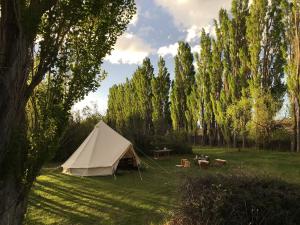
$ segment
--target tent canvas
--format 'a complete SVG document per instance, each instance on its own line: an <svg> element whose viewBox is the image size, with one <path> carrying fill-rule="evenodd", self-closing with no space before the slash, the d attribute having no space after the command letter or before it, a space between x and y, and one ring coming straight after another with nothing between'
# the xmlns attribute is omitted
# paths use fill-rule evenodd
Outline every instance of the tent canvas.
<svg viewBox="0 0 300 225"><path fill-rule="evenodd" d="M69 158L64 164L62 164L63 169L63 173L80 176L95 176L110 175L114 174L116 170L120 160L123 158L132 158L134 164L137 166L140 164L140 160L134 150L132 143L126 139L102 121L100 121L89 135L79 147Z"/></svg>

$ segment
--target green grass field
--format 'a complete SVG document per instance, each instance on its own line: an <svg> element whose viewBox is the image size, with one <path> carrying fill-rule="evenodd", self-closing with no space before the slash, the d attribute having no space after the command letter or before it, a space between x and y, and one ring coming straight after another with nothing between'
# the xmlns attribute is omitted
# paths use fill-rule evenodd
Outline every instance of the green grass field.
<svg viewBox="0 0 300 225"><path fill-rule="evenodd" d="M95 224L162 224L167 220L172 210L176 207L180 194L179 188L187 176L200 176L212 173L229 173L242 170L252 174L262 174L281 178L289 182L300 184L300 154L277 152L249 150L240 152L235 150L194 148L194 153L206 153L212 158L222 158L228 160L228 165L223 168L210 168L207 170L202 170L193 165L188 169L178 168L174 166L180 163L181 158L193 159L194 155L174 156L168 159L156 160L156 161L146 158L142 158L146 165L146 169L141 171L142 181L137 171L124 171L118 174L116 178L112 177L74 177L61 174L60 170L51 168L44 168L41 175L37 179L30 195L28 212L27 212L25 224L35 225L42 224L57 224L61 225L70 224L82 224L86 225Z"/></svg>

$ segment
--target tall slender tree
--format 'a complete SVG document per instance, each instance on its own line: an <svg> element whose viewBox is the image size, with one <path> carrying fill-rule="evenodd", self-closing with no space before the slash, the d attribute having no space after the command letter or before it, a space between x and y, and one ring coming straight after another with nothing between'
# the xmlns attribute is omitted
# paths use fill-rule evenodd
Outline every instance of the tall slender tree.
<svg viewBox="0 0 300 225"><path fill-rule="evenodd" d="M197 91L197 90L196 86L193 86L192 89L191 93L187 96L187 108L185 112L186 122L187 120L187 130L191 137L193 136L193 141L195 145L196 143L196 139L198 127L198 122L200 118L200 109L199 94Z"/></svg>
<svg viewBox="0 0 300 225"><path fill-rule="evenodd" d="M190 93L195 82L195 72L193 64L193 54L191 53L191 49L188 43L183 42L179 42L178 52L175 58L175 77L174 81L172 85L171 96L171 114L173 129L177 131L182 130L187 132L187 124L185 116L185 112L187 109L187 97Z"/></svg>
<svg viewBox="0 0 300 225"><path fill-rule="evenodd" d="M231 101L232 108L240 108L240 100L243 95L242 91L244 88L244 94L249 93L245 90L248 88L248 80L250 75L250 71L247 65L249 58L248 47L246 35L246 21L249 14L249 0L233 0L231 10L232 17L229 23L229 53L231 65L230 69L230 73L228 77L229 90ZM233 147L236 147L237 137L238 133L235 125L239 118L234 118L234 115L239 115L237 114L228 113L232 116L229 116L232 125ZM240 125L244 125L246 129L247 122L245 123L240 123ZM247 134L244 131L243 134Z"/></svg>
<svg viewBox="0 0 300 225"><path fill-rule="evenodd" d="M291 115L293 119L293 135L292 142L291 146L293 151L300 152L300 2L296 0L290 3L287 0L285 3L285 22L287 42L287 55L286 53L287 60L287 64L286 68L287 78L288 94L290 102Z"/></svg>
<svg viewBox="0 0 300 225"><path fill-rule="evenodd" d="M250 92L253 103L253 111L251 123L252 132L258 143L263 145L268 144L269 136L266 128L271 126L273 118L282 105L285 86L282 80L284 75L284 63L285 65L284 51L286 46L284 38L283 12L282 7L281 0L254 0L250 8L250 15L247 21L247 38L249 45L251 77L250 82Z"/></svg>
<svg viewBox="0 0 300 225"><path fill-rule="evenodd" d="M215 23L216 39L212 39L212 64L210 78L211 87L210 98L212 105L215 123L215 133L218 145L221 145L223 140L222 129L221 124L217 123L219 122L217 106L220 101L222 86L223 88L222 76L223 72L222 55L222 43L220 39L220 29L218 25L217 21L213 22Z"/></svg>
<svg viewBox="0 0 300 225"><path fill-rule="evenodd" d="M151 120L152 114L152 97L151 80L153 79L154 75L154 70L149 58L145 58L143 61L142 66L139 67L134 74L131 81L135 96L135 100L132 105L135 105L136 114L139 115L141 125L140 129L141 129L143 135L146 135L151 133L152 125L152 118Z"/></svg>
<svg viewBox="0 0 300 225"><path fill-rule="evenodd" d="M196 77L197 89L198 94L199 92L200 112L200 117L203 136L203 144L207 144L208 139L211 145L212 136L213 110L211 101L210 97L211 91L211 83L210 79L212 71L212 61L211 54L212 56L211 47L211 39L208 33L207 35L203 28L200 39L200 48L201 50L199 56L197 56L198 70Z"/></svg>
<svg viewBox="0 0 300 225"><path fill-rule="evenodd" d="M233 92L232 85L232 70L230 52L230 43L231 45L230 36L230 30L231 22L228 15L227 11L222 8L219 12L219 23L215 22L216 26L216 32L217 38L216 45L214 49L214 54L216 59L220 59L219 63L213 63L214 71L219 74L219 78L222 82L222 86L219 91L218 96L213 103L214 115L220 130L222 131L222 135L228 146L231 144L231 124L230 119L227 114L227 109L230 104L232 104L232 96Z"/></svg>
<svg viewBox="0 0 300 225"><path fill-rule="evenodd" d="M151 82L152 92L152 107L153 111L152 114L152 118L155 134L161 134L161 135L165 134L169 127L170 123L169 95L170 87L170 75L168 72L167 68L166 68L164 59L160 56L158 63L158 73L157 77L153 77Z"/></svg>

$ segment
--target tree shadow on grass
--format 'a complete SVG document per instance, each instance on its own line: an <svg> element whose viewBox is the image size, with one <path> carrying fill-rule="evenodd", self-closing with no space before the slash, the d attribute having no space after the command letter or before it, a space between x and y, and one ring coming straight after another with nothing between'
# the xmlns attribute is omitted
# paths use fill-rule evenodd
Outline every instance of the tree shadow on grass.
<svg viewBox="0 0 300 225"><path fill-rule="evenodd" d="M161 222L164 218L164 212L170 208L170 204L164 202L161 197L164 197L164 192L160 197L159 190L153 194L144 189L146 184L140 185L133 187L127 187L131 184L120 186L110 178L99 179L92 178L84 179L77 177L72 177L56 173L52 173L47 175L48 180L41 179L36 182L30 197L30 202L29 215L31 210L38 210L46 212L59 220L64 221L63 224L142 224L148 224ZM37 224L38 220L35 218L27 218L27 224Z"/></svg>

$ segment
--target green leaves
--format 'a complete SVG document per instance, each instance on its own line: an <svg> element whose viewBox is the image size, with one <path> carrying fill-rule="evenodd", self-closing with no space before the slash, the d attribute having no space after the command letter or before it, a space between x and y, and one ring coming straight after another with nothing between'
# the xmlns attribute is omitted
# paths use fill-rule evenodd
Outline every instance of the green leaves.
<svg viewBox="0 0 300 225"><path fill-rule="evenodd" d="M169 100L170 82L170 75L166 68L164 59L161 57L159 58L158 67L158 74L157 76L152 78L151 82L152 94L152 120L154 128L154 133L157 134L164 135L168 129L169 128L170 118Z"/></svg>
<svg viewBox="0 0 300 225"><path fill-rule="evenodd" d="M26 79L27 87L25 97L27 102L28 128L27 132L30 145L27 166L31 168L26 172L28 180L33 180L41 166L56 150L69 118L71 107L78 101L83 99L89 92L94 91L99 87L101 82L106 77L106 72L101 69L101 65L104 58L112 49L117 39L125 29L136 10L134 0L118 0L114 1L104 0L87 0L83 1L71 0L44 0L42 1L27 1L21 6L22 21L25 32L26 40L29 44L29 59L31 67L26 70L30 74L21 74Z"/></svg>
<svg viewBox="0 0 300 225"><path fill-rule="evenodd" d="M174 59L175 61L175 77L174 81L172 85L171 96L171 109L170 107L172 121L173 129L177 131L182 130L187 131L187 123L185 115L187 108L187 97L191 92L192 88L195 83L195 74L193 62L193 56L191 52L191 49L188 43L183 42L179 42L178 52Z"/></svg>

